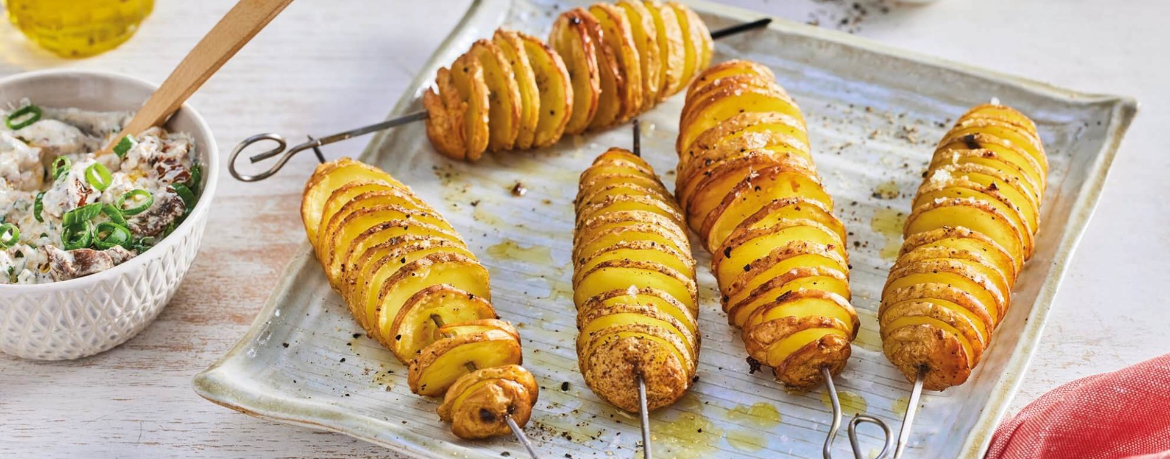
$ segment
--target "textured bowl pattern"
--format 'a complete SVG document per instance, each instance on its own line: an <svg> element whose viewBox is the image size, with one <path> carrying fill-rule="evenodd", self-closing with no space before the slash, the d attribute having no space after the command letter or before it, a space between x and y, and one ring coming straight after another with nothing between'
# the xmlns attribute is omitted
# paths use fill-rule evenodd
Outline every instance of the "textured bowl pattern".
<svg viewBox="0 0 1170 459"><path fill-rule="evenodd" d="M162 253L151 253L144 263L135 264L117 275L81 288L62 289L48 294L39 292L3 295L6 305L0 313L0 351L27 359L46 360L74 359L106 351L135 336L153 321L172 297L198 251L206 219L206 211L189 218L185 223L194 227L185 234L171 234L177 243L153 249Z"/></svg>

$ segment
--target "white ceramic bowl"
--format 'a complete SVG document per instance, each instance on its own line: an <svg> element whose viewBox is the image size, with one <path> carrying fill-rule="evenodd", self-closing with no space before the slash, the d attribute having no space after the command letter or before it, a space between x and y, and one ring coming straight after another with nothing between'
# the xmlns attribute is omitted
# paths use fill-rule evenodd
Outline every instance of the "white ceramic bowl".
<svg viewBox="0 0 1170 459"><path fill-rule="evenodd" d="M219 155L213 135L203 118L186 103L165 126L170 131L188 132L193 136L200 163L204 165L203 192L191 214L167 237L154 247L134 258L109 270L80 278L55 283L31 285L0 285L0 352L29 359L48 360L74 359L100 353L124 342L143 330L159 313L172 297L197 253L219 174ZM158 86L138 79L113 73L73 70L50 70L25 73L0 79L0 106L10 107L24 97L39 105L102 111L136 111Z"/></svg>

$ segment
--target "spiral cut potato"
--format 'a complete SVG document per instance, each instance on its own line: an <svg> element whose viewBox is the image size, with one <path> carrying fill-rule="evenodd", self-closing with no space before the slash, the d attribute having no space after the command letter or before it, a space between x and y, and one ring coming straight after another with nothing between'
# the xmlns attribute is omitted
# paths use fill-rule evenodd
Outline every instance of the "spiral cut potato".
<svg viewBox="0 0 1170 459"><path fill-rule="evenodd" d="M401 183L377 168L345 158L320 165L305 187L301 212L307 235L332 287L339 292L363 329L409 367L408 381L412 391L423 396L445 396L439 411L441 419L452 423L453 433L467 440L511 433L504 418L507 414L524 426L538 395L538 385L521 364L521 346L518 333L509 323L499 320L490 302L489 275L448 222Z"/></svg>
<svg viewBox="0 0 1170 459"><path fill-rule="evenodd" d="M925 369L924 388L938 391L965 382L987 348L993 332L1006 314L1013 286L1021 268L1033 252L1048 169L1047 160L1033 122L1015 110L1001 105L979 105L963 115L939 144L913 203L913 210L904 226L904 243L883 290L879 319L885 355L911 382L921 368Z"/></svg>
<svg viewBox="0 0 1170 459"><path fill-rule="evenodd" d="M673 403L690 387L695 373L700 341L696 319L698 311L694 264L681 213L673 199L646 162L625 150L614 148L602 154L582 173L576 203L577 214L573 256L574 264L573 284L579 334L576 342L580 369L589 387L602 398L617 407L630 412L639 412L638 377L646 381L648 409L652 410Z"/></svg>
<svg viewBox="0 0 1170 459"><path fill-rule="evenodd" d="M802 113L786 92L776 84L770 69L749 61L730 61L715 66L700 74L689 90L681 118L677 148L680 158L677 168L676 193L691 229L696 231L713 257L713 268L721 293L722 304L730 323L740 328L750 360L772 367L775 377L788 386L807 389L822 382L822 366L837 374L844 368L860 324L850 300L848 256L845 247L846 234L842 223L832 214L833 204L816 174Z"/></svg>
<svg viewBox="0 0 1170 459"><path fill-rule="evenodd" d="M426 128L431 143L441 153L455 159L477 161L486 150L496 151L537 148L552 145L564 135L621 124L679 91L696 73L709 65L714 47L710 33L695 11L675 2L620 0L616 4L600 3L564 12L554 23L547 45L531 35L499 28L491 40L478 40L451 65L438 70L434 87L423 93L423 104L428 113Z"/></svg>

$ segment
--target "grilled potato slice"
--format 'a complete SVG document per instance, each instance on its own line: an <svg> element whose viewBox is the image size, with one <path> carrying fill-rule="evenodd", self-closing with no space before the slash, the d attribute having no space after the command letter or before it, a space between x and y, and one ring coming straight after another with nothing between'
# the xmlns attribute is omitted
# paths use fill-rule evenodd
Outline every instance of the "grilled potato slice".
<svg viewBox="0 0 1170 459"><path fill-rule="evenodd" d="M442 326L434 330L433 334L434 340L461 335L476 333L492 330L499 330L509 334L517 340L520 339L519 333L509 322L493 318L484 318L480 319L470 320L451 323L446 323Z"/></svg>
<svg viewBox="0 0 1170 459"><path fill-rule="evenodd" d="M935 230L915 233L904 240L899 256L915 250L921 247L935 247L973 252L981 254L1007 278L1013 283L1018 275L1011 255L1000 245L985 235L966 228L956 227L943 227Z"/></svg>
<svg viewBox="0 0 1170 459"><path fill-rule="evenodd" d="M573 85L565 63L557 52L535 37L521 33L516 33L521 39L534 73L539 97L538 119L533 147L545 147L556 143L562 136L574 110L574 98Z"/></svg>
<svg viewBox="0 0 1170 459"><path fill-rule="evenodd" d="M563 60L569 75L572 88L572 110L564 132L568 134L579 134L589 127L597 111L602 90L597 47L601 45L596 40L600 26L587 11L578 8L560 15L553 24L549 39L549 44Z"/></svg>
<svg viewBox="0 0 1170 459"><path fill-rule="evenodd" d="M603 44L616 59L618 75L616 81L617 96L621 101L621 110L617 115L617 121L624 123L642 111L643 87L642 66L631 23L624 9L607 3L594 3L588 10L597 20L601 27Z"/></svg>
<svg viewBox="0 0 1170 459"><path fill-rule="evenodd" d="M732 221L737 220L735 227L744 221L742 215L751 215L771 204L785 199L798 198L817 203L822 209L832 210L832 199L812 174L806 169L796 168L772 167L742 181L728 192L719 203L702 219L703 223L699 225L699 234L707 240L710 248L715 250L723 241L708 237L714 224L726 214ZM696 202L696 207L701 211L707 208L705 202ZM836 220L830 214L820 220ZM829 223L835 228L841 225Z"/></svg>
<svg viewBox="0 0 1170 459"><path fill-rule="evenodd" d="M683 73L686 62L686 51L683 33L674 9L658 0L647 0L643 2L650 14L655 26L660 58L662 62L662 67L659 80L658 102L675 94L687 84Z"/></svg>
<svg viewBox="0 0 1170 459"><path fill-rule="evenodd" d="M578 311L589 311L614 307L637 306L651 308L664 313L671 317L691 334L699 338L696 315L697 317L697 307L693 308L680 302L664 291L647 287L631 291L629 288L613 290L594 296L578 306ZM578 317L579 321L581 317L579 313Z"/></svg>
<svg viewBox="0 0 1170 459"><path fill-rule="evenodd" d="M1006 192L1009 188L1008 185L997 185L994 181L986 186L967 179L963 177L955 177L944 171L935 171L931 179L923 184L919 189L914 202L914 208L937 200L956 199L973 199L992 207L1011 221L1014 226L1020 228L1021 243L1030 254L1034 245L1033 227L1028 217L1033 211L1021 208L1013 202Z"/></svg>
<svg viewBox="0 0 1170 459"><path fill-rule="evenodd" d="M1016 272L1020 270L1027 257L1025 244L1021 228L1010 220L1008 216L986 202L972 199L952 198L927 203L915 208L907 219L903 234L914 234L943 228L960 227L981 233L994 241L1011 255Z"/></svg>
<svg viewBox="0 0 1170 459"><path fill-rule="evenodd" d="M425 396L434 397L442 395L461 377L476 370L511 365L521 365L522 359L520 343L512 335L500 330L491 330L440 339L421 350L417 357L409 362L408 385L414 393Z"/></svg>
<svg viewBox="0 0 1170 459"><path fill-rule="evenodd" d="M462 159L469 161L477 161L488 147L491 132L490 103L491 94L483 64L474 55L467 53L456 59L452 65L454 69L451 73L452 81L463 100L467 104L463 119L463 137L466 149Z"/></svg>
<svg viewBox="0 0 1170 459"><path fill-rule="evenodd" d="M677 171L680 177L691 177L695 171L712 163L730 158L749 151L753 152L764 150L783 156L799 156L806 160L807 168L814 169L805 127L798 119L774 112L754 113L745 112L734 116L724 122L700 135L688 150L681 155Z"/></svg>
<svg viewBox="0 0 1170 459"><path fill-rule="evenodd" d="M964 263L956 259L931 259L916 261L903 260L896 264L882 291L900 288L904 288L919 284L942 284L954 286L968 293L982 305L983 309L991 313L993 321L990 325L995 325L1005 312L1010 293L1002 291L986 270L978 269L970 263Z"/></svg>
<svg viewBox="0 0 1170 459"><path fill-rule="evenodd" d="M1025 261L1030 257L1034 249L1048 169L1047 160L1033 122L1015 110L1001 105L980 105L961 116L939 144L914 201L914 208L904 228L905 241L883 291L879 319L885 355L911 381L924 369L924 388L938 390L964 383L979 362L996 327L1003 321L1010 303L1011 290Z"/></svg>
<svg viewBox="0 0 1170 459"><path fill-rule="evenodd" d="M688 89L687 100L694 98L694 95L707 89L713 84L720 82L722 79L739 76L755 76L760 77L760 81L770 82L775 81L775 75L768 67L748 60L734 59L717 64L706 69Z"/></svg>
<svg viewBox="0 0 1170 459"><path fill-rule="evenodd" d="M832 199L824 190L814 173L791 163L767 166L768 162L776 163L772 156L761 156L756 158L747 157L744 161L731 161L724 165L720 165L712 169L711 176L699 181L686 203L689 215L694 216L690 220L693 229L700 230L706 217L722 207L725 209L733 204L732 200L741 197L749 197L751 193L757 194L750 199L766 198L781 199L786 197L799 196L819 202L828 209L832 209ZM754 165L760 166L753 170Z"/></svg>
<svg viewBox="0 0 1170 459"><path fill-rule="evenodd" d="M342 274L341 289L342 296L363 325L370 325L364 312L366 308L359 306L366 304L367 298L376 297L382 283L408 264L425 256L437 253L454 253L470 257L473 256L461 242L453 239L457 236L452 234L445 237L435 237L418 233L407 233L403 231L384 241L372 245L360 252L352 252Z"/></svg>
<svg viewBox="0 0 1170 459"><path fill-rule="evenodd" d="M486 269L474 259L453 253L436 253L425 256L402 267L384 281L376 296L367 297L367 318L371 318L385 345L392 348L395 337L400 334L392 326L401 309L406 306L409 299L420 291L432 285L448 285L490 302L489 275Z"/></svg>
<svg viewBox="0 0 1170 459"><path fill-rule="evenodd" d="M505 419L509 415L522 426L528 421L539 394L539 387L534 378L526 369L516 364L480 369L462 376L448 389L438 410L441 420L452 423L452 432L460 438L474 440L509 434L510 429Z"/></svg>
<svg viewBox="0 0 1170 459"><path fill-rule="evenodd" d="M1039 226L1039 198L1040 194L1023 181L1009 172L977 164L963 164L961 165L945 165L934 168L930 180L922 184L915 199L916 204L925 203L924 190L937 190L953 185L958 185L989 195L1002 203L1011 210L1013 215L1018 216L1020 225L1025 227L1033 234Z"/></svg>
<svg viewBox="0 0 1170 459"><path fill-rule="evenodd" d="M1028 181L1035 184L1034 189L1038 189L1041 194L1046 187L1047 163L1042 163L1021 148L1004 139L980 132L960 136L944 138L936 152L932 164L947 161L955 161L960 154L968 156L975 154L1011 164L1017 170L1028 177Z"/></svg>
<svg viewBox="0 0 1170 459"><path fill-rule="evenodd" d="M578 327L579 331L577 343L580 349L596 335L602 334L615 327L633 324L639 324L662 328L681 338L686 346L686 350L693 358L697 358L696 350L700 347L699 337L691 332L689 327L678 321L675 317L652 306L627 303L616 303L609 305L603 305L599 303L594 308L583 308L578 311Z"/></svg>
<svg viewBox="0 0 1170 459"><path fill-rule="evenodd" d="M681 302L689 306L697 303L697 289L693 278L689 278L684 274L659 263L639 260L614 260L598 263L588 271L579 275L579 281L574 293L574 300L579 303L598 294L611 290L613 285L641 285L666 291Z"/></svg>
<svg viewBox="0 0 1170 459"><path fill-rule="evenodd" d="M723 244L720 251L713 256L716 278L731 279L743 273L748 273L757 268L753 263L768 257L772 250L788 246L793 243L806 242L822 247L835 254L843 260L847 260L847 254L842 242L837 234L829 228L810 220L781 220L772 226L761 228L739 228Z"/></svg>
<svg viewBox="0 0 1170 459"><path fill-rule="evenodd" d="M1010 180L1018 183L1020 187L1036 201L1036 208L1039 209L1039 198L1045 190L1044 185L1037 182L1040 178L1038 171L1005 158L992 150L984 149L959 149L948 148L937 151L929 167L932 169L950 166L964 167L969 166L977 166L992 169L1005 176Z"/></svg>
<svg viewBox="0 0 1170 459"><path fill-rule="evenodd" d="M505 53L494 43L484 38L475 42L467 54L475 57L483 67L484 79L489 90L489 126L490 130L489 147L492 151L509 150L513 148L520 131L522 113L520 89L511 65Z"/></svg>
<svg viewBox="0 0 1170 459"><path fill-rule="evenodd" d="M803 117L796 105L785 93L771 88L767 89L748 86L731 86L722 88L709 95L709 99L696 101L692 109L685 113L680 126L680 134L676 147L677 151L687 151L697 137L707 130L740 113L761 112L771 112L780 113L800 120L803 126Z"/></svg>
<svg viewBox="0 0 1170 459"><path fill-rule="evenodd" d="M347 183L337 188L330 193L319 210L315 211L317 221L327 224L341 207L358 197L370 193L384 193L388 194L399 193L403 195L403 200L412 204L415 202L407 190L401 187L392 185L382 180L356 180ZM317 232L315 229L310 241L314 248L318 247Z"/></svg>
<svg viewBox="0 0 1170 459"><path fill-rule="evenodd" d="M537 79L523 40L517 32L507 29L498 29L495 33L492 41L497 46L507 59L512 70L512 75L517 85L520 101L519 105L520 109L519 127L515 145L516 149L528 149L533 147L541 108L540 103L540 94L537 84Z"/></svg>
<svg viewBox="0 0 1170 459"><path fill-rule="evenodd" d="M658 215L640 211L621 211L603 214L588 220L581 224L574 240L574 261L583 262L599 252L620 243L628 243L651 242L667 246L672 250L683 253L688 252L690 247L687 238L681 231L673 229L679 227L676 221Z"/></svg>
<svg viewBox="0 0 1170 459"><path fill-rule="evenodd" d="M423 348L451 332L439 332L442 328L461 324L471 324L481 320L495 318L495 313L489 302L484 298L462 290L449 284L434 284L420 290L411 296L398 311L390 325L390 330L394 333L390 348L400 361L407 362L415 357ZM441 328L438 323L446 324Z"/></svg>
<svg viewBox="0 0 1170 459"><path fill-rule="evenodd" d="M841 273L848 279L848 261L832 248L826 245L805 241L795 241L782 246L773 248L763 256L757 258L739 272L720 282L720 291L723 296L725 310L729 312L732 323L742 327L743 317L738 317L730 309L739 304L731 301L743 297L744 292L750 292L764 283L780 277L793 270L800 269L823 269L834 270Z"/></svg>
<svg viewBox="0 0 1170 459"><path fill-rule="evenodd" d="M782 220L811 220L832 230L843 242L846 238L846 231L843 223L838 219L820 202L800 196L779 197L766 202L755 199L762 194L753 194L744 197L742 202L720 207L706 219L699 234L706 234L710 252L715 252L738 227L759 228L771 226Z"/></svg>
<svg viewBox="0 0 1170 459"><path fill-rule="evenodd" d="M575 260L581 268L574 277L575 281L595 267L604 263L620 261L634 258L657 263L689 277L694 276L694 263L690 257L674 248L656 241L634 241L624 240L611 245L604 250L581 256Z"/></svg>
<svg viewBox="0 0 1170 459"><path fill-rule="evenodd" d="M617 123L627 110L626 104L627 82L619 58L619 50L606 42L606 35L602 28L601 23L589 11L583 11L578 15L587 26L587 30L595 44L594 49L600 81L600 91L597 108L588 126L590 130L605 128Z"/></svg>
<svg viewBox="0 0 1170 459"><path fill-rule="evenodd" d="M321 223L321 217L327 200L336 190L352 182L361 181L371 181L385 183L390 186L400 187L402 184L383 171L347 158L341 158L336 161L324 163L318 166L305 187L302 198L301 214L310 243L316 241L317 231Z"/></svg>
<svg viewBox="0 0 1170 459"><path fill-rule="evenodd" d="M453 76L449 69L443 67L438 70L435 81L437 87L428 89L423 95L423 105L427 113L425 126L428 138L435 149L444 155L456 159L462 160L466 158L467 150L466 132L464 122L468 114L469 104L463 98L454 82Z"/></svg>
<svg viewBox="0 0 1170 459"><path fill-rule="evenodd" d="M933 246L923 246L915 250L906 252L899 257L895 264L903 268L914 265L919 265L935 263L956 264L962 265L966 269L976 272L993 285L995 290L1007 302L1013 281L1009 276L995 265L993 260L980 252L963 249ZM981 278L978 282L984 282Z"/></svg>
<svg viewBox="0 0 1170 459"><path fill-rule="evenodd" d="M381 228L388 222L396 223L408 232L410 225L426 224L448 233L454 233L454 229L440 216L432 211L411 208L375 199L369 199L362 201L352 201L352 209L344 209L333 217L336 223L332 223L321 235L333 249L326 253L322 261L327 270L326 274L332 282L336 282L340 279L343 271L342 263L352 252L362 250L370 244L377 243L377 239L359 238L373 228ZM360 240L364 245L356 244ZM389 235L385 231L381 235Z"/></svg>
<svg viewBox="0 0 1170 459"><path fill-rule="evenodd" d="M683 221L683 215L673 204L661 201L649 196L624 194L607 196L597 201L587 201L578 204L578 220L582 221L604 212L613 212L629 210L636 210L645 211L665 217L676 223L681 225Z"/></svg>
<svg viewBox="0 0 1170 459"><path fill-rule="evenodd" d="M681 78L684 85L689 84L689 82L709 65L712 52L711 46L713 42L703 22L692 9L674 1L666 3L674 12L682 34L685 53L685 59Z"/></svg>
<svg viewBox="0 0 1170 459"><path fill-rule="evenodd" d="M352 221L353 216L357 212L383 206L390 206L407 214L418 213L423 213L430 217L428 223L432 223L436 220L431 208L417 199L412 192L405 188L393 187L384 187L354 195L347 192L335 193L327 200L322 214L321 225L314 245L318 247L334 247L332 239L342 229L342 225ZM444 224L439 226L446 227L450 225ZM324 257L322 261L329 262Z"/></svg>
<svg viewBox="0 0 1170 459"><path fill-rule="evenodd" d="M662 86L662 77L663 65L657 29L652 14L647 6L638 0L619 0L615 5L623 10L630 24L630 31L633 37L636 53L639 59L641 76L642 106L643 110L647 110L657 104Z"/></svg>

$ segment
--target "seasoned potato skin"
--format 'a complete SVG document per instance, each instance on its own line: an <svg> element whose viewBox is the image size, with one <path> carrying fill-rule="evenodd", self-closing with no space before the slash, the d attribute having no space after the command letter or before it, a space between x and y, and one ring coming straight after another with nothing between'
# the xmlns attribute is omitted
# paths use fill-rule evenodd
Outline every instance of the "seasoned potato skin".
<svg viewBox="0 0 1170 459"><path fill-rule="evenodd" d="M680 210L648 164L628 151L615 148L602 154L581 175L576 203L577 225L574 236L574 301L577 307L579 367L588 385L598 396L622 410L636 413L639 409L637 382L640 376L647 384L648 410L672 404L689 389L695 373L700 341L696 319L698 310L694 265Z"/></svg>
<svg viewBox="0 0 1170 459"><path fill-rule="evenodd" d="M923 370L925 389L940 390L965 383L990 345L993 332L1006 315L1011 301L1011 291L1026 260L1032 256L1038 234L1048 163L1033 121L1008 106L987 104L974 107L960 117L938 145L913 203L913 210L904 226L904 243L887 281L878 315L885 354L910 382Z"/></svg>
<svg viewBox="0 0 1170 459"><path fill-rule="evenodd" d="M426 396L444 397L439 416L452 424L452 432L460 438L477 439L510 433L504 418L509 415L522 426L527 422L538 396L538 384L523 367L519 332L509 323L499 319L491 304L488 273L445 219L403 184L377 168L346 158L320 165L305 187L301 211L308 237L333 289L340 294L361 327L408 366L408 382L413 392ZM447 109L442 93L463 94L460 90L440 87L438 93L431 93L431 101ZM486 121L482 140L486 149ZM461 131L443 133L455 136Z"/></svg>

